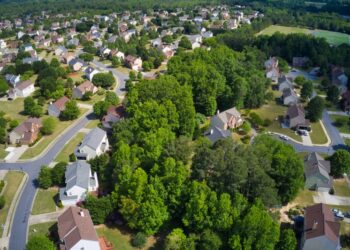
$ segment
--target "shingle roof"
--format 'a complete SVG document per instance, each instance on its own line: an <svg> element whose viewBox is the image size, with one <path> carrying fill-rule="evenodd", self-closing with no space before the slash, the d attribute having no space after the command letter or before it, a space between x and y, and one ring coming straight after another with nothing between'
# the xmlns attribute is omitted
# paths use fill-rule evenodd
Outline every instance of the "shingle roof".
<svg viewBox="0 0 350 250"><path fill-rule="evenodd" d="M75 186L78 186L87 190L88 190L90 181L90 175L91 169L90 164L84 161L77 161L72 164L68 166L66 172L65 171L66 186L66 190L68 190Z"/></svg>
<svg viewBox="0 0 350 250"><path fill-rule="evenodd" d="M305 238L306 240L314 238L321 236L326 236L330 240L337 244L339 240L340 224L337 222L335 222L334 216L330 208L329 208L324 204L320 203L306 208L305 213L305 220L304 224L305 230Z"/></svg>
<svg viewBox="0 0 350 250"><path fill-rule="evenodd" d="M74 246L81 240L97 241L98 243L98 238L92 222L91 217L88 210L80 208L74 207L69 207L65 212L58 217L58 232L60 240L64 242L66 249L70 249Z"/></svg>
<svg viewBox="0 0 350 250"><path fill-rule="evenodd" d="M26 81L23 81L17 84L16 87L17 89L22 90L26 89L28 86L33 85L35 84L31 81L29 80Z"/></svg>
<svg viewBox="0 0 350 250"><path fill-rule="evenodd" d="M86 146L92 148L90 149L96 150L99 146L101 142L106 135L106 132L98 127L93 129L87 134L79 147L80 148L82 148Z"/></svg>
<svg viewBox="0 0 350 250"><path fill-rule="evenodd" d="M307 178L311 177L317 174L319 174L323 176L328 180L326 181L320 179L317 183L317 187L324 187L331 188L332 186L332 179L329 175L331 166L330 167L330 162L325 160L318 154L314 152L306 156L304 161L305 165L304 171L306 179Z"/></svg>
<svg viewBox="0 0 350 250"><path fill-rule="evenodd" d="M52 105L54 105L58 110L63 111L65 108L66 101L67 103L69 100L70 99L65 96L64 96L55 101Z"/></svg>

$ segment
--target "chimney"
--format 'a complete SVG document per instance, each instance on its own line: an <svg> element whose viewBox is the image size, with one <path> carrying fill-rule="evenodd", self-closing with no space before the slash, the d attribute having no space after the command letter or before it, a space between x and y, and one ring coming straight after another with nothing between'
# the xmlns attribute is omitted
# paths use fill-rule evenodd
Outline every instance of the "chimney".
<svg viewBox="0 0 350 250"><path fill-rule="evenodd" d="M84 211L81 209L79 213L81 217L85 217Z"/></svg>
<svg viewBox="0 0 350 250"><path fill-rule="evenodd" d="M221 111L217 110L217 115L221 113L219 112Z"/></svg>
<svg viewBox="0 0 350 250"><path fill-rule="evenodd" d="M214 131L213 130L212 128L210 131L210 135L212 135Z"/></svg>
<svg viewBox="0 0 350 250"><path fill-rule="evenodd" d="M312 228L312 230L316 230L318 225L318 222L315 220L314 220Z"/></svg>

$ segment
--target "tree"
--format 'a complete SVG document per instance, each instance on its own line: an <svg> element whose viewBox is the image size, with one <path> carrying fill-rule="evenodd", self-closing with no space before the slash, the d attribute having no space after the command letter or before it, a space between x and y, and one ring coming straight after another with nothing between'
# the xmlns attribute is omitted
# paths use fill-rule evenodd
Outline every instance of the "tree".
<svg viewBox="0 0 350 250"><path fill-rule="evenodd" d="M183 36L180 41L179 43L179 47L181 47L185 49L192 49L192 45L189 39L187 38L189 37Z"/></svg>
<svg viewBox="0 0 350 250"><path fill-rule="evenodd" d="M167 250L194 250L195 248L195 243L193 238L189 237L188 237L184 234L183 229L179 228L174 228L171 233L167 235L166 240L165 238L164 249Z"/></svg>
<svg viewBox="0 0 350 250"><path fill-rule="evenodd" d="M144 233L140 232L139 232L133 237L132 241L132 245L135 247L140 248L144 247L147 241L147 237Z"/></svg>
<svg viewBox="0 0 350 250"><path fill-rule="evenodd" d="M92 80L92 81L96 86L100 86L104 88L108 88L112 86L115 82L115 79L112 73L99 73L95 74Z"/></svg>
<svg viewBox="0 0 350 250"><path fill-rule="evenodd" d="M327 95L326 100L336 105L340 102L339 101L340 92L338 87L334 85L330 86L327 90Z"/></svg>
<svg viewBox="0 0 350 250"><path fill-rule="evenodd" d="M107 91L106 93L105 100L107 102L111 105L118 105L119 103L119 98L116 93L111 91Z"/></svg>
<svg viewBox="0 0 350 250"><path fill-rule="evenodd" d="M350 155L348 151L341 149L339 150L338 150L332 155L330 159L331 165L331 174L336 177L342 177L344 173L345 174L348 174L350 169Z"/></svg>
<svg viewBox="0 0 350 250"><path fill-rule="evenodd" d="M279 241L275 249L278 250L295 250L297 245L297 240L294 231L291 229L283 229L285 230L281 230L280 237Z"/></svg>
<svg viewBox="0 0 350 250"><path fill-rule="evenodd" d="M9 123L9 129L12 130L18 126L19 125L19 121L17 120L11 120Z"/></svg>
<svg viewBox="0 0 350 250"><path fill-rule="evenodd" d="M302 87L306 81L305 77L303 76L297 76L294 80L294 81L298 86Z"/></svg>
<svg viewBox="0 0 350 250"><path fill-rule="evenodd" d="M51 171L51 169L47 166L42 166L39 173L38 179L38 183L40 188L47 189L52 186Z"/></svg>
<svg viewBox="0 0 350 250"><path fill-rule="evenodd" d="M60 117L63 120L72 120L76 119L80 115L80 111L75 100L71 100L67 102L66 102L65 106L65 110L61 112Z"/></svg>
<svg viewBox="0 0 350 250"><path fill-rule="evenodd" d="M57 120L53 117L48 117L43 120L41 129L40 129L43 134L45 135L49 135L53 133L55 129L57 124Z"/></svg>
<svg viewBox="0 0 350 250"><path fill-rule="evenodd" d="M51 174L52 184L54 185L61 186L65 184L65 174L67 163L65 162L58 162L51 170Z"/></svg>
<svg viewBox="0 0 350 250"><path fill-rule="evenodd" d="M6 81L2 78L0 78L0 96L2 96L6 94L9 88L9 87Z"/></svg>
<svg viewBox="0 0 350 250"><path fill-rule="evenodd" d="M35 99L34 101L33 97L29 96L24 99L24 114L29 115L33 114L32 113L33 108L36 104Z"/></svg>
<svg viewBox="0 0 350 250"><path fill-rule="evenodd" d="M222 244L222 242L220 238L217 234L210 230L206 229L201 235L200 237L199 244L199 249L208 250L218 250L221 248Z"/></svg>
<svg viewBox="0 0 350 250"><path fill-rule="evenodd" d="M0 211L5 205L6 201L4 196L0 195Z"/></svg>
<svg viewBox="0 0 350 250"><path fill-rule="evenodd" d="M93 196L89 195L88 195L84 203L84 207L89 210L90 213L94 224L100 224L104 223L107 218L113 210L112 202L111 201L110 196L104 196L100 198L97 198Z"/></svg>
<svg viewBox="0 0 350 250"><path fill-rule="evenodd" d="M313 93L313 85L312 81L306 81L302 86L301 93L301 97L305 100L311 97Z"/></svg>
<svg viewBox="0 0 350 250"><path fill-rule="evenodd" d="M79 55L79 58L87 62L89 62L93 61L94 57L92 54L87 53L83 53Z"/></svg>
<svg viewBox="0 0 350 250"><path fill-rule="evenodd" d="M312 98L308 104L306 108L307 112L307 117L313 122L315 122L321 119L325 104L324 99L318 96Z"/></svg>
<svg viewBox="0 0 350 250"><path fill-rule="evenodd" d="M26 250L56 250L56 247L52 241L47 238L48 237L41 235L36 236L30 237L26 247Z"/></svg>
<svg viewBox="0 0 350 250"><path fill-rule="evenodd" d="M173 38L171 35L164 35L166 36L162 37L162 42L169 44L173 42L174 39Z"/></svg>

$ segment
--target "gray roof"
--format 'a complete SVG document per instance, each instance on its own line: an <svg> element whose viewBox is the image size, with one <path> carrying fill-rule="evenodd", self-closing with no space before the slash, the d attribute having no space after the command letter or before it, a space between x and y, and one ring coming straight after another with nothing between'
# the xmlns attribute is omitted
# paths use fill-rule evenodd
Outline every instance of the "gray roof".
<svg viewBox="0 0 350 250"><path fill-rule="evenodd" d="M224 128L225 124L227 124L231 118L231 117L235 117L238 118L242 116L240 114L235 107L231 108L218 114L212 117L211 122L211 127L215 127L215 126L222 129Z"/></svg>
<svg viewBox="0 0 350 250"><path fill-rule="evenodd" d="M89 164L85 161L77 161L67 167L65 174L66 184L66 188L64 189L68 190L75 186L78 186L85 189L88 189L90 181L90 175L91 169L90 164Z"/></svg>
<svg viewBox="0 0 350 250"><path fill-rule="evenodd" d="M227 138L231 136L231 131L229 130L224 130L219 128L215 126L210 128L209 128L207 132L206 133L208 139L213 143L221 139Z"/></svg>
<svg viewBox="0 0 350 250"><path fill-rule="evenodd" d="M106 132L103 130L97 127L97 128L92 129L85 137L81 144L78 148L80 149L86 146L91 148L92 149L96 150L99 146L101 142L106 135Z"/></svg>
<svg viewBox="0 0 350 250"><path fill-rule="evenodd" d="M331 166L330 167L330 162L325 160L318 154L314 152L306 156L304 161L305 167L304 171L306 179L307 178L308 178L319 174L326 178L327 182L320 179L317 183L318 188L319 187L327 187L331 188L332 186L332 179L329 175Z"/></svg>

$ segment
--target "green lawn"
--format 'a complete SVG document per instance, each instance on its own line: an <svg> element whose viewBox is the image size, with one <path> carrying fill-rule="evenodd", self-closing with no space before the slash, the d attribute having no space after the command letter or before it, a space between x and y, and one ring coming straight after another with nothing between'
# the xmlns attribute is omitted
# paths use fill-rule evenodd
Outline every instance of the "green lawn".
<svg viewBox="0 0 350 250"><path fill-rule="evenodd" d="M4 179L5 182L7 183L3 194L4 197L6 202L4 208L0 210L0 225L5 224L11 204L21 182L24 176L24 172L14 171L9 171L6 175ZM0 227L0 235L2 235L3 231L2 227Z"/></svg>
<svg viewBox="0 0 350 250"><path fill-rule="evenodd" d="M71 79L75 82L81 82L85 80L87 80L83 78L84 73L81 71L77 72L74 72L69 74L68 77L73 78Z"/></svg>
<svg viewBox="0 0 350 250"><path fill-rule="evenodd" d="M51 231L56 229L54 229L56 226L57 222L53 221L55 222L49 222L37 224L31 225L29 228L28 235L28 239L29 239L34 236L44 235L45 236L49 236L50 232Z"/></svg>
<svg viewBox="0 0 350 250"><path fill-rule="evenodd" d="M6 148L4 144L0 144L0 159L4 159L8 154L9 153L5 151Z"/></svg>
<svg viewBox="0 0 350 250"><path fill-rule="evenodd" d="M304 189L299 192L297 197L294 199L292 203L298 204L298 205L303 207L306 206L314 204L313 198L314 192L307 189Z"/></svg>
<svg viewBox="0 0 350 250"><path fill-rule="evenodd" d="M350 147L350 139L344 138L344 141L347 146Z"/></svg>
<svg viewBox="0 0 350 250"><path fill-rule="evenodd" d="M87 134L83 133L77 133L64 147L54 160L57 162L69 162L69 155L73 153L76 147L82 140L85 136Z"/></svg>
<svg viewBox="0 0 350 250"><path fill-rule="evenodd" d="M100 120L96 119L91 121L84 127L87 128L91 129L97 127L100 122Z"/></svg>
<svg viewBox="0 0 350 250"><path fill-rule="evenodd" d="M0 111L1 111L5 112L8 117L12 119L17 120L20 122L22 122L27 119L27 116L23 115L22 112L24 108L24 98L18 98L12 101L1 101L0 104Z"/></svg>
<svg viewBox="0 0 350 250"><path fill-rule="evenodd" d="M306 28L292 27L283 26L277 25L272 25L259 32L258 35L272 35L277 32L279 32L285 34L298 33L309 34L319 38L325 38L329 44L336 45L336 46L344 43L346 44L350 44L350 35L343 33L329 31L323 30L311 30Z"/></svg>
<svg viewBox="0 0 350 250"><path fill-rule="evenodd" d="M349 121L349 117L338 115L330 115L331 119L332 119L333 123L338 129L340 133L345 133L350 134L350 128Z"/></svg>
<svg viewBox="0 0 350 250"><path fill-rule="evenodd" d="M75 122L75 120L73 121L62 121L58 122L55 130L53 134L44 137L32 147L28 148L20 158L21 159L30 159L38 155L44 151L49 145L52 141L56 139L63 131L73 123ZM80 109L82 116L87 110L85 109Z"/></svg>
<svg viewBox="0 0 350 250"><path fill-rule="evenodd" d="M313 144L323 144L327 143L327 138L324 130L320 122L316 122L311 124L312 132L310 134L311 139Z"/></svg>
<svg viewBox="0 0 350 250"><path fill-rule="evenodd" d="M77 101L85 104L95 104L96 102L104 100L105 96L106 95L98 95L97 93L93 95L90 100L85 100L87 101L81 100Z"/></svg>
<svg viewBox="0 0 350 250"><path fill-rule="evenodd" d="M55 196L59 193L57 188L51 188L47 190L39 189L38 189L36 197L34 203L32 211L33 216L34 215L55 212L56 210Z"/></svg>
<svg viewBox="0 0 350 250"><path fill-rule="evenodd" d="M335 179L333 184L335 193L335 195L342 196L350 197L350 189L349 185L346 180L347 179L341 178L343 179Z"/></svg>
<svg viewBox="0 0 350 250"><path fill-rule="evenodd" d="M130 240L131 242L131 235L128 233L122 233L119 229L115 228L110 228L104 225L102 225L97 228L97 232L98 236L104 236L107 240L113 244L114 249L127 250L131 250L135 249L131 246Z"/></svg>

